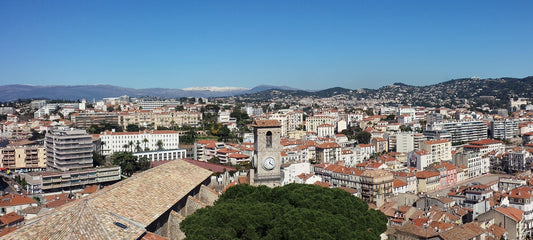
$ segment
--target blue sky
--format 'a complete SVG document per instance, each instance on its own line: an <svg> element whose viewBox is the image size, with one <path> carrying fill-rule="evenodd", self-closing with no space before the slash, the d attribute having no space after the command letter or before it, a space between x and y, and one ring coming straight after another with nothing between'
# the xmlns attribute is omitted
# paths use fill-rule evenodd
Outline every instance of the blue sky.
<svg viewBox="0 0 533 240"><path fill-rule="evenodd" d="M260 84L283 85L304 89L321 89L338 86L352 89L375 88L398 82L414 85L428 85L456 78L476 76L484 78L509 77L524 77L533 75L533 20L530 16L533 9L533 1L316 1L312 0L292 1L220 1L77 1L38 1L0 0L0 84L67 85L90 84L107 84L137 88L161 87L180 88L203 86L231 86L251 88Z"/></svg>

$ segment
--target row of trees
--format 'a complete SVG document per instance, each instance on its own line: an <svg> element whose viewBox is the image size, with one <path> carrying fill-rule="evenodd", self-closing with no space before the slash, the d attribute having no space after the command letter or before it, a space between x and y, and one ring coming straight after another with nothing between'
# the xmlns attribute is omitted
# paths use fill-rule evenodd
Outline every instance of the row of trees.
<svg viewBox="0 0 533 240"><path fill-rule="evenodd" d="M180 225L188 239L380 239L379 235L387 230L387 218L382 212L368 208L368 205L359 198L353 196L344 190L336 188L332 189L313 185L291 184L271 189L264 186L255 187L245 184L230 187L219 199L214 206L200 209L185 219Z"/></svg>

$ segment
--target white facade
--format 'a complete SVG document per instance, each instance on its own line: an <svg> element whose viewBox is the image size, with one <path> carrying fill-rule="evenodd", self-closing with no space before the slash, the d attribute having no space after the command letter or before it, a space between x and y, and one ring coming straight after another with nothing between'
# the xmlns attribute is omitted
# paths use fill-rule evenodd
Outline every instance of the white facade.
<svg viewBox="0 0 533 240"><path fill-rule="evenodd" d="M137 152L153 150L159 150L158 142L161 141L161 145L162 149L179 149L179 136L178 132L169 130L155 130L153 131L131 132L113 132L107 131L101 134L100 135L104 155L110 155L116 152L130 151Z"/></svg>
<svg viewBox="0 0 533 240"><path fill-rule="evenodd" d="M418 169L419 170L423 170L434 162L433 157L431 154L426 151L422 150L418 151L413 151L408 153L408 160L410 163L410 165Z"/></svg>
<svg viewBox="0 0 533 240"><path fill-rule="evenodd" d="M447 140L435 140L431 141L425 141L421 142L420 147L420 149L427 151L428 153L432 155L433 161L434 162L443 162L450 161L452 160L451 149L451 142Z"/></svg>
<svg viewBox="0 0 533 240"><path fill-rule="evenodd" d="M410 152L414 150L414 138L412 134L410 133L398 133L400 134L396 135L396 152L405 153L406 153Z"/></svg>
<svg viewBox="0 0 533 240"><path fill-rule="evenodd" d="M284 166L282 169L284 175L283 181L283 185L285 185L291 183L297 183L298 181L298 175L302 174L302 173L306 174L310 174L311 172L311 166L309 162L305 162L301 163L293 163L287 166Z"/></svg>
<svg viewBox="0 0 533 240"><path fill-rule="evenodd" d="M146 157L148 160L153 161L162 161L171 160L182 159L186 157L186 150L184 149L174 149L170 150L152 151L143 152L139 152L133 153L133 155L139 158Z"/></svg>
<svg viewBox="0 0 533 240"><path fill-rule="evenodd" d="M481 156L475 153L456 153L453 158L453 165L462 165L467 167L468 171L466 177L471 178L479 176L485 174L489 172L490 164L490 159L487 157Z"/></svg>

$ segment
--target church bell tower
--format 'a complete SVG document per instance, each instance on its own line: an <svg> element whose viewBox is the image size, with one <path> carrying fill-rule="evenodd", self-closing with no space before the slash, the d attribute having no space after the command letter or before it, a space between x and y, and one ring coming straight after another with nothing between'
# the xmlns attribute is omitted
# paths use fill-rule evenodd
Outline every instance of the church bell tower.
<svg viewBox="0 0 533 240"><path fill-rule="evenodd" d="M281 134L281 126L278 120L256 120L253 125L254 131L254 146L253 167L250 171L250 184L255 186L262 185L273 187L281 186L282 182L281 165L281 146L280 142Z"/></svg>

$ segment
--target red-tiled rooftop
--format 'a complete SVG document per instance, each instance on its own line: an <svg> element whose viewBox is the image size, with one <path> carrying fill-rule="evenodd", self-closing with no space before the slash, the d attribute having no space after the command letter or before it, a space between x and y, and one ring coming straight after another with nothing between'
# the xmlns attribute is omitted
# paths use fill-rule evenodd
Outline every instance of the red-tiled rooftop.
<svg viewBox="0 0 533 240"><path fill-rule="evenodd" d="M279 121L277 120L256 120L253 124L254 127L277 127L281 126Z"/></svg>
<svg viewBox="0 0 533 240"><path fill-rule="evenodd" d="M199 161L192 159L187 159L187 158L182 160L197 166L211 171L214 172L222 173L226 171L236 171L236 169L232 167L219 164L212 163L208 162Z"/></svg>
<svg viewBox="0 0 533 240"><path fill-rule="evenodd" d="M416 175L417 178L426 179L432 177L439 176L441 175L437 172L429 171L419 171L421 172L417 172Z"/></svg>
<svg viewBox="0 0 533 240"><path fill-rule="evenodd" d="M425 144L437 144L448 143L451 141L444 139L440 139L442 140L434 140L424 141Z"/></svg>
<svg viewBox="0 0 533 240"><path fill-rule="evenodd" d="M503 143L502 141L490 139L481 139L481 140L470 142L469 143L469 144L476 145L485 145L490 144Z"/></svg>
<svg viewBox="0 0 533 240"><path fill-rule="evenodd" d="M36 203L34 199L25 195L11 194L7 194L2 196L1 195L0 206L1 207L15 206L19 205L32 204Z"/></svg>
<svg viewBox="0 0 533 240"><path fill-rule="evenodd" d="M4 225L8 225L16 222L23 221L24 219L24 217L17 214L18 213L12 212L0 217L0 222Z"/></svg>
<svg viewBox="0 0 533 240"><path fill-rule="evenodd" d="M511 207L498 207L493 209L495 210L507 216L508 216L517 222L519 222L522 220L524 213L522 210Z"/></svg>

